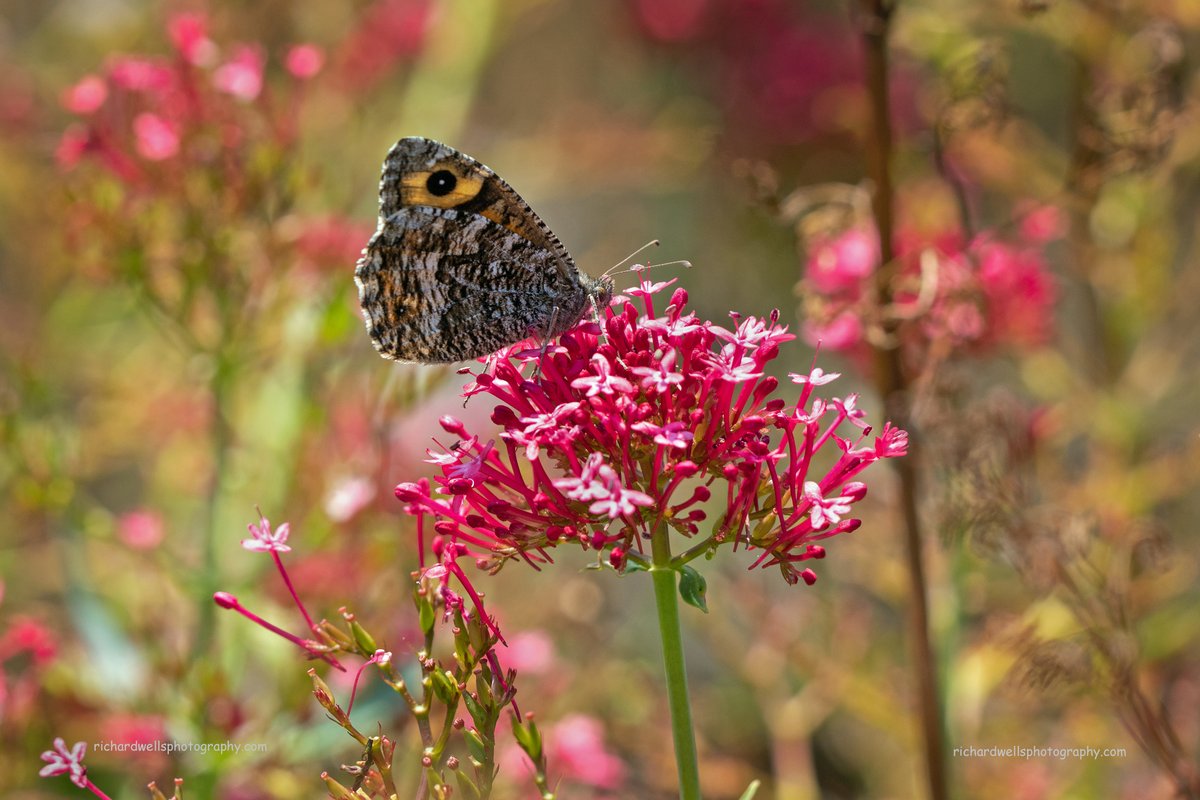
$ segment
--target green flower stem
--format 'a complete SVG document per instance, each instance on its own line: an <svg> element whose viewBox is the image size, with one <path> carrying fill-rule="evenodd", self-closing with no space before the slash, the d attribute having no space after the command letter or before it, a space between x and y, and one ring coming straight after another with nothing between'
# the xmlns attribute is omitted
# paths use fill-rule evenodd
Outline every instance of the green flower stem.
<svg viewBox="0 0 1200 800"><path fill-rule="evenodd" d="M680 800L700 800L698 761L688 693L680 624L677 585L677 572L671 568L671 553L667 527L659 523L651 537L652 563L650 570L655 595L659 626L662 643L672 729L680 786Z"/></svg>
<svg viewBox="0 0 1200 800"><path fill-rule="evenodd" d="M715 536L710 536L672 559L671 564L677 568L685 565L691 561L712 550L715 539Z"/></svg>

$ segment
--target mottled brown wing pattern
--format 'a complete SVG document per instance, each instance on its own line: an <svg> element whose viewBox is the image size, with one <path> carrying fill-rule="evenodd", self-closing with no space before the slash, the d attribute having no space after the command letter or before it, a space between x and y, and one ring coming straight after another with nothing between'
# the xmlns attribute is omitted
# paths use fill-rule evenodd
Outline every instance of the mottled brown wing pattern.
<svg viewBox="0 0 1200 800"><path fill-rule="evenodd" d="M358 263L355 275L368 331L377 350L386 357L405 362L444 363L481 357L532 335L555 337L571 327L586 313L589 302L606 307L612 292L611 281L582 275L559 240L515 191L486 166L451 148L428 139L412 138L399 140L385 159L380 187L379 225Z"/></svg>

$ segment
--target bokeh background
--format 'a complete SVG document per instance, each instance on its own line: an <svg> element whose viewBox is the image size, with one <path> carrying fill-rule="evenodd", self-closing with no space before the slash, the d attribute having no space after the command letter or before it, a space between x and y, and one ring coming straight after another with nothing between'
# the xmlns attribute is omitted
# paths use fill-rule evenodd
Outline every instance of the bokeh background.
<svg viewBox="0 0 1200 800"><path fill-rule="evenodd" d="M857 344L823 302L820 266L857 257L842 236L862 228L871 127L858 2L763 0L389 0L313 3L2 2L0 20L0 604L0 795L21 798L80 795L66 780L35 776L51 739L262 743L262 752L221 755L92 753L89 776L116 798L143 797L146 781L183 777L192 797L277 798L320 795L319 775L361 754L315 703L297 651L208 601L217 588L292 630L298 622L266 559L238 547L257 505L272 521L292 524L291 574L317 615L349 606L398 654L411 655L416 625L408 598L414 531L390 488L432 470L422 459L442 413L483 421L487 409L462 407L453 369L393 365L377 358L360 326L352 266L375 222L379 162L400 135L437 137L493 166L535 207L592 275L656 237L654 260L689 259L655 277L679 280L709 319L779 310L803 335L783 352L780 370L808 370L817 336L827 339L819 362L881 422L884 412ZM1184 0L1010 0L985 4L899 0L892 23L890 84L899 229L913 255L928 247L972 267L968 242L982 238L1020 252L1028 279L983 298L982 329L930 333L910 366L929 587L947 747L1124 748L1124 755L1097 759L944 757L955 795L974 798L1175 797L1194 774L1200 740L1200 616L1196 615L1200 282L1196 261L1200 150L1191 62L1200 24L1200 5ZM815 587L792 587L731 557L707 563L710 614L687 608L684 619L706 798L735 798L756 778L768 798L923 796L925 782L906 623L909 594L894 479L879 466L862 530L831 542ZM648 581L585 570L592 556L567 550L542 573L514 565L484 582L510 641L523 703L546 727L561 797L671 798L675 780ZM374 686L354 711L416 747L397 702ZM516 757L506 763L497 797L531 796Z"/></svg>

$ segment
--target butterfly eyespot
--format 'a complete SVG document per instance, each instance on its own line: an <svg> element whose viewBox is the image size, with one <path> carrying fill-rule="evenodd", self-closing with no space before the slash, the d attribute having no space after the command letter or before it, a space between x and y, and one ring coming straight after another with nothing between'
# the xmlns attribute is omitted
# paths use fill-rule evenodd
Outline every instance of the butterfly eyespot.
<svg viewBox="0 0 1200 800"><path fill-rule="evenodd" d="M430 194L436 197L445 196L454 190L457 184L457 178L452 172L443 169L435 172L430 175L426 183L426 187Z"/></svg>

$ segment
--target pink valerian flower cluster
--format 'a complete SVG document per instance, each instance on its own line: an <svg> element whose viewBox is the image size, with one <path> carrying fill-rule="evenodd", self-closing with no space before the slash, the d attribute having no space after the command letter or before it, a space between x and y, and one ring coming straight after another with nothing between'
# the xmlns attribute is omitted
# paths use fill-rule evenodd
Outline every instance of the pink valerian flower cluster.
<svg viewBox="0 0 1200 800"><path fill-rule="evenodd" d="M822 12L821 4L796 3L791 0L628 0L632 14L648 38L667 46L682 46L680 56L698 59L713 69L692 70L697 78L716 77L706 88L728 120L724 138L739 149L752 150L760 158L763 145L793 144L828 135L856 135L867 128L866 101L857 33L849 15ZM896 123L903 129L916 127L918 120L914 74L901 63L896 68L893 95Z"/></svg>
<svg viewBox="0 0 1200 800"><path fill-rule="evenodd" d="M356 25L344 39L336 54L335 65L339 84L352 91L367 91L374 87L400 64L414 59L422 50L435 17L438 5L432 0L377 0L364 9Z"/></svg>
<svg viewBox="0 0 1200 800"><path fill-rule="evenodd" d="M58 658L58 643L53 632L35 618L19 615L9 619L0 630L0 723L19 726L39 714L39 697L42 687L42 672ZM0 599L3 595L3 583L0 583Z"/></svg>
<svg viewBox="0 0 1200 800"><path fill-rule="evenodd" d="M1057 234L1053 207L1033 209L1021 227L1022 238L1014 243L992 235L980 235L967 242L954 235L929 237L903 231L897 238L897 260L901 266L894 279L894 307L890 313L902 320L898 334L910 358L923 358L931 349L944 350L968 347L978 351L1004 346L1034 347L1051 338L1057 290L1042 247ZM810 245L802 286L806 300L805 339L839 351L854 351L866 348L875 275L879 267L877 232L864 224Z"/></svg>
<svg viewBox="0 0 1200 800"><path fill-rule="evenodd" d="M275 53L252 41L218 45L209 35L208 20L201 13L181 13L168 18L165 35L173 52L169 55L121 55L110 57L96 74L85 75L62 93L62 104L76 117L62 135L56 154L60 166L73 180L72 212L65 220L64 238L84 256L80 267L106 274L124 264L170 274L170 281L151 281L162 287L191 272L178 263L179 229L200 229L228 242L227 227L241 227L235 241L257 241L270 259L200 257L208 284L226 288L232 275L213 275L223 269L255 285L280 276L280 264L290 262L292 277L306 278L334 266L340 270L357 256L370 227L339 214L316 215L298 212L291 187L303 186L306 163L300 152L299 106L326 64L324 50L312 44L297 44ZM105 244L114 242L176 257L141 260L112 257ZM109 176L120 183L119 203L113 203ZM245 290L248 296L283 297L275 292ZM279 213L263 216L261 209L268 200ZM204 237L183 237L193 244Z"/></svg>
<svg viewBox="0 0 1200 800"><path fill-rule="evenodd" d="M514 348L491 359L465 391L466 396L484 394L499 402L491 417L502 429L497 438L482 439L448 416L441 423L458 441L428 455L442 471L433 482L400 483L395 494L418 519L423 559L427 517L433 520L432 552L441 575L454 575L472 592L456 559L471 554L483 568L497 568L506 560L520 557L534 566L550 561L550 549L565 542L608 554L609 563L622 570L630 560L643 565L646 538L661 525L690 541L692 548L676 557L679 565L722 546L749 551L752 567L778 566L788 583L816 581L806 562L826 555L821 541L859 527L851 509L867 492L857 477L869 464L906 453L907 434L889 424L873 439L855 397L819 399L815 390L839 377L815 368L808 374L790 376L800 395L791 403L776 394L779 381L766 373L781 344L794 338L776 318L734 317L734 326L725 329L686 311L687 292L662 293L672 283L642 283L609 306L602 326L583 321L545 351ZM532 380L521 370L540 364L539 374Z"/></svg>
<svg viewBox="0 0 1200 800"><path fill-rule="evenodd" d="M86 75L62 93L62 105L79 119L65 131L56 151L59 164L70 169L86 157L93 157L124 182L145 181L149 173L176 165L183 170L186 163L211 161L216 152L259 138L286 139L292 135L289 125L282 124L271 112L264 81L266 57L262 47L251 43L234 44L224 51L209 37L207 19L200 13L180 13L167 20L166 33L175 52L173 56L118 55L110 59L101 73ZM296 45L284 56L284 64L296 82L314 77L323 62L320 50L312 45Z"/></svg>

